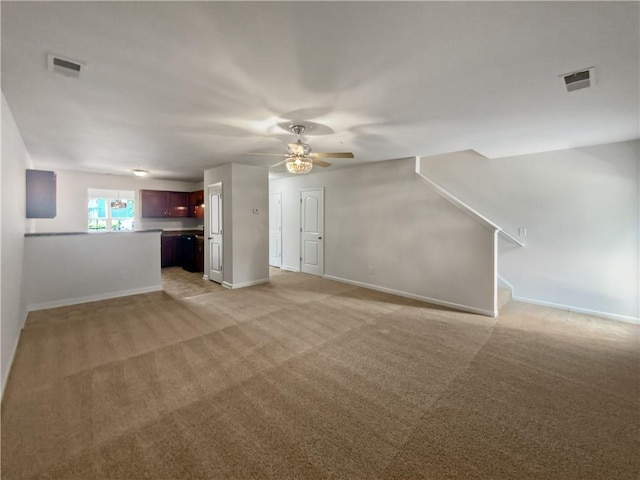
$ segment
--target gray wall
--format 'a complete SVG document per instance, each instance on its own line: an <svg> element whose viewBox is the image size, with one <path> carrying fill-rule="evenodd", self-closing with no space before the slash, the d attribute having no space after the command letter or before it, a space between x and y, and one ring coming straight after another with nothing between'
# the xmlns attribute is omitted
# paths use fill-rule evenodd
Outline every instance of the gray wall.
<svg viewBox="0 0 640 480"><path fill-rule="evenodd" d="M526 244L525 249L500 241L499 274L513 285L516 298L628 320L639 319L639 280L639 171L640 157L638 140L529 155L492 159L482 159L462 155L458 158L422 158L422 172L471 206L498 223L512 233L517 233L519 227L527 227L527 237L517 237Z"/></svg>
<svg viewBox="0 0 640 480"><path fill-rule="evenodd" d="M269 281L268 245L268 170L263 167L255 167L236 164L229 164L204 171L205 205L205 212L209 211L209 198L206 194L208 186L222 182L223 196L223 281L226 286L237 288ZM208 246L205 250L205 275L208 275L209 255ZM209 218L205 218L205 233L208 228Z"/></svg>
<svg viewBox="0 0 640 480"><path fill-rule="evenodd" d="M27 316L26 302L22 292L24 240L26 228L25 169L31 168L31 160L3 94L1 115L2 125L1 174L1 236L0 245L1 269L0 290L1 386L3 392L21 331Z"/></svg>
<svg viewBox="0 0 640 480"><path fill-rule="evenodd" d="M36 310L162 290L160 247L160 231L152 232L113 232L86 234L42 236L30 236L25 239L24 274L24 293L29 310ZM60 281L61 272L64 272L64 281Z"/></svg>
<svg viewBox="0 0 640 480"><path fill-rule="evenodd" d="M268 204L269 198L268 169L264 167L256 167L233 164L232 169L233 194L232 198L233 244L233 283L235 287L269 281L268 246Z"/></svg>
<svg viewBox="0 0 640 480"><path fill-rule="evenodd" d="M270 180L270 193L282 192L283 268L299 270L300 244L300 227L299 192L304 189L325 187L325 231L324 240L325 276L417 298L435 300L440 303L490 315L495 314L495 265L494 234L425 186L415 173L415 159L402 159L296 177Z"/></svg>

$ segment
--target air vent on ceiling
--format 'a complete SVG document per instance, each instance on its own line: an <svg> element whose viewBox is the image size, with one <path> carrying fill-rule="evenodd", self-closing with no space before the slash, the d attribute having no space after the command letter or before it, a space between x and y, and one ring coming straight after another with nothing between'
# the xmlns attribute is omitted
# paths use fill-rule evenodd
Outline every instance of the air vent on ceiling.
<svg viewBox="0 0 640 480"><path fill-rule="evenodd" d="M47 69L52 72L58 73L71 78L79 78L84 70L86 65L82 62L49 53L47 56Z"/></svg>
<svg viewBox="0 0 640 480"><path fill-rule="evenodd" d="M570 92L591 87L595 84L595 67L591 67L586 69L561 75L560 77L563 86L567 92Z"/></svg>

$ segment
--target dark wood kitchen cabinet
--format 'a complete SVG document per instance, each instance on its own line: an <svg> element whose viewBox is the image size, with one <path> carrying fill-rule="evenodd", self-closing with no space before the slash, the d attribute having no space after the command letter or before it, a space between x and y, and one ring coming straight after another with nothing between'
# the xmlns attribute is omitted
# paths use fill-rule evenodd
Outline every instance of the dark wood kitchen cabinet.
<svg viewBox="0 0 640 480"><path fill-rule="evenodd" d="M191 192L189 195L189 216L192 217L202 219L204 218L204 190L198 190L200 191Z"/></svg>
<svg viewBox="0 0 640 480"><path fill-rule="evenodd" d="M197 236L195 242L195 262L197 269L197 271L204 272L204 237Z"/></svg>
<svg viewBox="0 0 640 480"><path fill-rule="evenodd" d="M141 190L141 218L164 218L189 217L189 192L177 192L153 190Z"/></svg>
<svg viewBox="0 0 640 480"><path fill-rule="evenodd" d="M161 236L161 268L169 267L178 265L179 260L178 257L178 251L179 237L175 236Z"/></svg>
<svg viewBox="0 0 640 480"><path fill-rule="evenodd" d="M167 192L167 208L170 217L189 217L189 194L186 192Z"/></svg>

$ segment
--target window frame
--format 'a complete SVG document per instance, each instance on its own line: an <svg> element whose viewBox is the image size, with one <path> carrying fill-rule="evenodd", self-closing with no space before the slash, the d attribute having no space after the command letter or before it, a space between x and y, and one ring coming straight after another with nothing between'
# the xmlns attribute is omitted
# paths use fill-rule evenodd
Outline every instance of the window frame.
<svg viewBox="0 0 640 480"><path fill-rule="evenodd" d="M135 199L135 191L117 191L98 189L89 189L87 200L87 230L91 233L120 232L131 232L135 231L136 204ZM117 199L125 201L128 204L126 208L131 210L131 216L121 217L113 216L113 208L110 204ZM100 202L100 200L104 201L104 208L105 216L92 216L90 212L94 211L98 215L101 209L100 205L92 206L92 201ZM114 229L114 224L123 220L131 221L131 228L122 228ZM92 224L100 224L101 220L105 223L105 228L92 228Z"/></svg>

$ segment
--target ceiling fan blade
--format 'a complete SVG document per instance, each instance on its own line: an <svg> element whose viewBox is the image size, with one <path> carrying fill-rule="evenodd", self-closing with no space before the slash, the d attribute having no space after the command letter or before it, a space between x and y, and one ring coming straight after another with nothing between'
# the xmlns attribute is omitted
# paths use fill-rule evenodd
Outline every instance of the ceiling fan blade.
<svg viewBox="0 0 640 480"><path fill-rule="evenodd" d="M354 158L354 154L350 152L313 152L309 155L314 158Z"/></svg>
<svg viewBox="0 0 640 480"><path fill-rule="evenodd" d="M274 156L283 157L287 155L285 154L267 153L260 153L254 152L251 152L247 153L243 153L243 155L248 155L267 156Z"/></svg>
<svg viewBox="0 0 640 480"><path fill-rule="evenodd" d="M312 161L314 166L324 167L328 167L332 165L331 163L321 160L316 159Z"/></svg>
<svg viewBox="0 0 640 480"><path fill-rule="evenodd" d="M279 166L287 162L285 161L287 160L283 160L275 164L270 166L269 168L271 168Z"/></svg>

